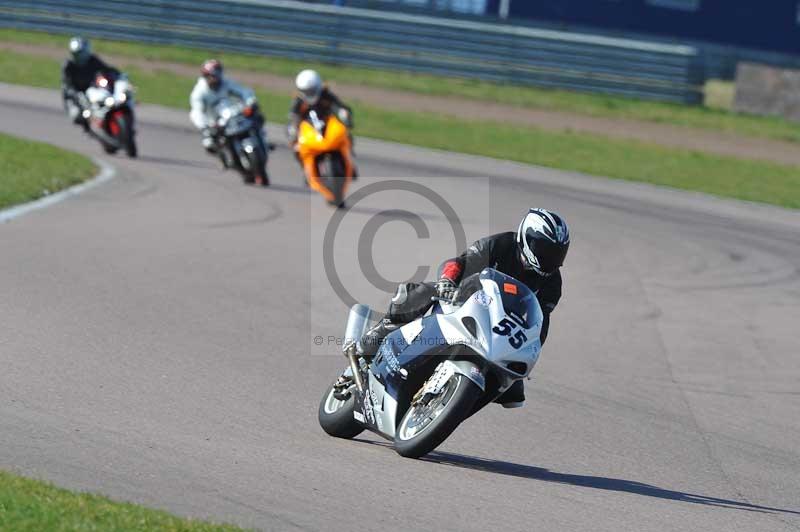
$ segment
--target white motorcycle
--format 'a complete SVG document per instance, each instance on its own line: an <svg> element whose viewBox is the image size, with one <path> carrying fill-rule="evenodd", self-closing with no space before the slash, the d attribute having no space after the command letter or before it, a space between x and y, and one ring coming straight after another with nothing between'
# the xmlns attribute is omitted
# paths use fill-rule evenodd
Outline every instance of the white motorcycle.
<svg viewBox="0 0 800 532"><path fill-rule="evenodd" d="M463 280L452 301L436 300L428 314L399 328L386 337L373 360L369 362L358 356L357 343L375 319L374 313L365 305L355 305L350 311L344 341L344 351L351 365L343 374L349 379L335 381L323 397L319 409L319 423L330 436L352 438L367 429L393 441L395 450L402 456L417 458L435 449L467 418L500 396L516 381L527 377L537 362L541 349L540 335L543 317L537 298L525 284L490 267Z"/></svg>
<svg viewBox="0 0 800 532"><path fill-rule="evenodd" d="M86 99L88 103L83 112L83 116L88 122L90 126L90 133L98 139L106 152L113 154L122 148L130 158L136 157L138 153L135 137L134 116L134 93L133 88L127 78L123 74L116 78L105 74L99 74L96 78L94 84L86 90Z"/></svg>

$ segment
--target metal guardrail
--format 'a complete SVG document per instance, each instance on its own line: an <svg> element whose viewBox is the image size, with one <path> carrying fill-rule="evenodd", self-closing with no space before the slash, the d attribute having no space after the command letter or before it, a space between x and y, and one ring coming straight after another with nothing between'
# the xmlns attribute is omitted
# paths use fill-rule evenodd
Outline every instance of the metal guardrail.
<svg viewBox="0 0 800 532"><path fill-rule="evenodd" d="M215 50L230 50L301 59L482 79L517 84L526 84L694 104L702 101L703 66L695 47L660 44L644 41L418 15L277 0L211 0L200 2L184 0L0 0L0 26L62 32L72 32L107 38L193 46Z"/></svg>

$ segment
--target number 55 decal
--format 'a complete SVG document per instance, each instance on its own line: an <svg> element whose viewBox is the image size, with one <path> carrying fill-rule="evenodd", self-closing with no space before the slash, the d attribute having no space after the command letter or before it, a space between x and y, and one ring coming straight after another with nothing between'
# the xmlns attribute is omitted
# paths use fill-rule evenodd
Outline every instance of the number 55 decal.
<svg viewBox="0 0 800 532"><path fill-rule="evenodd" d="M503 318L497 325L492 328L493 332L501 336L507 336L509 344L515 349L519 349L527 340L524 330L525 322L513 313L509 313L510 318Z"/></svg>

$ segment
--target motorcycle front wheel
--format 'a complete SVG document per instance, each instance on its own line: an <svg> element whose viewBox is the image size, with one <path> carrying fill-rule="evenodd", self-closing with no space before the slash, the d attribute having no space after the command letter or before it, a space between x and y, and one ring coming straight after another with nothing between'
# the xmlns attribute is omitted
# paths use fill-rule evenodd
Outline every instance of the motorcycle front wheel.
<svg viewBox="0 0 800 532"><path fill-rule="evenodd" d="M246 154L249 161L249 178L244 181L250 183L257 183L263 186L270 186L269 177L266 170L266 160L257 149L250 153Z"/></svg>
<svg viewBox="0 0 800 532"><path fill-rule="evenodd" d="M339 206L344 205L344 189L346 181L344 160L341 153L337 152L330 152L322 156L318 161L318 171L321 179L326 183L326 187L330 190L334 197L332 204Z"/></svg>
<svg viewBox="0 0 800 532"><path fill-rule="evenodd" d="M441 392L424 402L419 402L411 406L400 421L395 434L394 447L397 453L404 457L418 458L427 454L440 445L470 413L473 406L483 392L474 382L461 374L454 374L447 382Z"/></svg>
<svg viewBox="0 0 800 532"><path fill-rule="evenodd" d="M334 437L348 439L352 439L363 431L365 428L356 421L353 414L355 405L355 384L351 387L349 396L344 402L334 396L334 388L333 383L328 389L321 401L319 407L318 416L319 424L326 433Z"/></svg>
<svg viewBox="0 0 800 532"><path fill-rule="evenodd" d="M132 121L128 114L117 117L116 120L118 128L117 139L119 143L123 146L128 157L135 158L138 156L138 149L136 144Z"/></svg>

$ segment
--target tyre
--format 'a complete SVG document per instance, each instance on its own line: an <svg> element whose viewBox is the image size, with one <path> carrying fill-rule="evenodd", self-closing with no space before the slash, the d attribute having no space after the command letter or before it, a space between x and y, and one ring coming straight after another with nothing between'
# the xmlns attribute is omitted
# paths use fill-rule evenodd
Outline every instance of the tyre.
<svg viewBox="0 0 800 532"><path fill-rule="evenodd" d="M352 439L363 431L364 427L357 422L353 416L355 404L355 383L351 386L349 398L345 401L341 401L334 396L334 387L332 383L323 397L319 405L318 418L320 425L325 432L331 436L339 438Z"/></svg>
<svg viewBox="0 0 800 532"><path fill-rule="evenodd" d="M253 177L252 181L263 186L269 186L269 178L266 171L266 163L264 157L260 154L258 150L254 150L253 152L247 155L250 162L250 171Z"/></svg>
<svg viewBox="0 0 800 532"><path fill-rule="evenodd" d="M337 152L332 152L324 155L321 159L318 165L319 176L325 181L327 186L334 196L334 200L331 203L337 206L344 207L344 188L346 180L345 173L345 165L341 153Z"/></svg>
<svg viewBox="0 0 800 532"><path fill-rule="evenodd" d="M405 414L398 425L394 440L394 446L397 453L404 457L418 458L432 451L446 439L470 413L473 406L483 392L474 382L460 374L454 374L446 383L441 393L433 397L425 404L412 405Z"/></svg>
<svg viewBox="0 0 800 532"><path fill-rule="evenodd" d="M126 155L130 158L138 158L138 149L133 131L132 124L129 124L127 130L125 144L125 149Z"/></svg>
<svg viewBox="0 0 800 532"><path fill-rule="evenodd" d="M132 158L136 158L138 154L138 150L135 141L132 125L127 115L117 117L116 121L119 128L118 139L128 157Z"/></svg>

